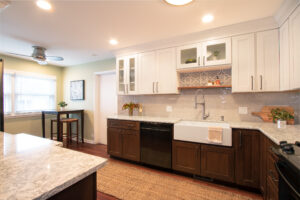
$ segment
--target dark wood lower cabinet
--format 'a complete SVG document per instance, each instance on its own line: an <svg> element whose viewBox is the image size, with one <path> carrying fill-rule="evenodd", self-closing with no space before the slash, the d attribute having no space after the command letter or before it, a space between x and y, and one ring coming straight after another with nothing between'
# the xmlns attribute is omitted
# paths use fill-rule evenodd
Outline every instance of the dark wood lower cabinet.
<svg viewBox="0 0 300 200"><path fill-rule="evenodd" d="M71 200L69 199L76 200L96 200L97 198L97 176L96 172L87 177L69 187L53 196L48 199L49 200Z"/></svg>
<svg viewBox="0 0 300 200"><path fill-rule="evenodd" d="M268 176L266 182L266 191L267 191L265 199L270 200L278 200L278 185L275 184L270 176Z"/></svg>
<svg viewBox="0 0 300 200"><path fill-rule="evenodd" d="M173 141L172 146L172 168L177 171L184 172L196 175L200 175L200 144L192 143L189 142Z"/></svg>
<svg viewBox="0 0 300 200"><path fill-rule="evenodd" d="M201 176L203 176L225 181L229 182L233 182L235 181L234 170L234 149L229 147L222 147L210 145L201 145Z"/></svg>
<svg viewBox="0 0 300 200"><path fill-rule="evenodd" d="M108 120L107 139L108 137L108 154L117 157L127 159L133 161L139 162L140 160L140 139L139 122L128 121L118 120Z"/></svg>
<svg viewBox="0 0 300 200"><path fill-rule="evenodd" d="M260 134L260 168L260 189L265 198L266 198L266 194L267 172L267 138L262 134Z"/></svg>
<svg viewBox="0 0 300 200"><path fill-rule="evenodd" d="M126 130L124 130L122 134L122 157L133 161L140 161L140 135L138 131Z"/></svg>
<svg viewBox="0 0 300 200"><path fill-rule="evenodd" d="M260 187L260 132L253 130L237 129L233 129L233 135L235 150L235 172L236 184L244 186L259 189Z"/></svg>
<svg viewBox="0 0 300 200"><path fill-rule="evenodd" d="M108 128L107 130L108 148L108 154L118 157L121 157L122 155L122 129L114 128Z"/></svg>

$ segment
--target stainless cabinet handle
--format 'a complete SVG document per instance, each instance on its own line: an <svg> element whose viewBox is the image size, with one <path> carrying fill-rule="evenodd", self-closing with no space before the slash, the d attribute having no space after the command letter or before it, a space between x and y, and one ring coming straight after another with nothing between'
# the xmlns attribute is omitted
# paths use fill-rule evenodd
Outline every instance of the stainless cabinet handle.
<svg viewBox="0 0 300 200"><path fill-rule="evenodd" d="M129 84L127 84L127 95L129 90L128 87L129 89Z"/></svg>
<svg viewBox="0 0 300 200"><path fill-rule="evenodd" d="M203 56L203 66L205 66L205 56Z"/></svg>
<svg viewBox="0 0 300 200"><path fill-rule="evenodd" d="M261 91L263 86L261 85L263 84L262 81L263 78L261 74L260 76L260 89Z"/></svg>
<svg viewBox="0 0 300 200"><path fill-rule="evenodd" d="M253 83L253 76L251 76L251 90L255 89L254 88Z"/></svg>
<svg viewBox="0 0 300 200"><path fill-rule="evenodd" d="M198 64L200 67L200 55L198 58Z"/></svg>
<svg viewBox="0 0 300 200"><path fill-rule="evenodd" d="M240 149L242 146L242 133L240 129L239 134L239 141L240 139L239 144Z"/></svg>
<svg viewBox="0 0 300 200"><path fill-rule="evenodd" d="M126 94L126 90L127 84L124 84L124 94Z"/></svg>
<svg viewBox="0 0 300 200"><path fill-rule="evenodd" d="M156 93L158 93L158 82L156 82Z"/></svg>
<svg viewBox="0 0 300 200"><path fill-rule="evenodd" d="M155 88L155 83L154 81L152 86L153 86L152 90L153 88L153 93L155 93L154 86Z"/></svg>

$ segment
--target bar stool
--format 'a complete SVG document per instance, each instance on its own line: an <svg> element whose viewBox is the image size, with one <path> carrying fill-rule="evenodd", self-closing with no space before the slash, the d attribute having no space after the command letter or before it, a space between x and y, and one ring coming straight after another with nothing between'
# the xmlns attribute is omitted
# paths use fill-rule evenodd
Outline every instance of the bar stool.
<svg viewBox="0 0 300 200"><path fill-rule="evenodd" d="M58 135L62 136L63 142L63 146L68 147L70 141L71 143L72 141L73 136L72 131L72 123L75 122L76 124L76 130L75 135L77 142L78 145L79 141L79 132L78 134L79 126L78 119L72 118L68 118L60 120L60 134ZM67 129L66 136L63 132L63 126L65 122L67 126Z"/></svg>

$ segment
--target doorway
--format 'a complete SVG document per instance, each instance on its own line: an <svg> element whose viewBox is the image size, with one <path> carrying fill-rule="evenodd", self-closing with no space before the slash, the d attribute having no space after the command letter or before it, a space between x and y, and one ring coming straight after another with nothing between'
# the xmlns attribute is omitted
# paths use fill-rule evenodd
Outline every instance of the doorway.
<svg viewBox="0 0 300 200"><path fill-rule="evenodd" d="M97 73L94 75L96 76L95 83L95 101L94 124L94 142L96 143L107 144L107 117L112 115L116 115L117 113L117 101L116 80L116 76L115 71L105 71L107 72L103 72Z"/></svg>

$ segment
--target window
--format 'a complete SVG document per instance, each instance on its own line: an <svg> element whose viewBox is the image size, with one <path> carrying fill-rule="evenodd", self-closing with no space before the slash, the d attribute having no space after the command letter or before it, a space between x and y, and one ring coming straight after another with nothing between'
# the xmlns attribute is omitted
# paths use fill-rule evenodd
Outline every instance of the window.
<svg viewBox="0 0 300 200"><path fill-rule="evenodd" d="M4 113L7 115L13 115L33 113L39 112L43 110L52 110L56 108L56 77L51 77L39 75L35 75L21 72L10 72L4 71Z"/></svg>

